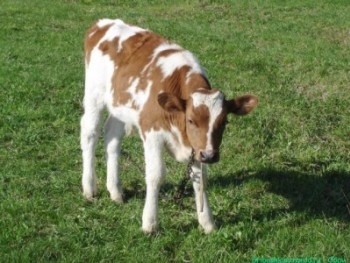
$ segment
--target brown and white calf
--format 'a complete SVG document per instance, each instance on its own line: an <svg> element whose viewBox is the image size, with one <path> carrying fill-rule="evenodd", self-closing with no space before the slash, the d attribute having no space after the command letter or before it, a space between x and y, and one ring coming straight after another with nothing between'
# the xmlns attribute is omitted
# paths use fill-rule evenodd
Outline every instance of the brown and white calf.
<svg viewBox="0 0 350 263"><path fill-rule="evenodd" d="M135 127L143 142L145 160L146 182L146 197L142 220L143 231L149 233L157 230L158 220L158 194L165 175L165 165L162 157L164 146L181 163L189 160L193 149L195 153L195 161L192 167L192 182L194 188L198 219L205 232L209 233L215 228L206 192L203 197L203 211L200 207L199 185L200 165L219 161L219 150L228 114L233 113L240 115L248 114L257 105L257 97L248 94L227 101L222 92L211 88L205 73L192 53L154 33L138 27L127 24L120 20L101 19L87 31L85 41L85 62L86 72L85 81L84 114L81 120L81 144L83 160L83 172L82 183L84 196L89 200L97 194L97 181L95 173L94 155L100 128L101 112L106 108L110 114L105 125L105 138L107 165L107 186L111 199L117 202L123 201L118 162L122 137Z"/></svg>

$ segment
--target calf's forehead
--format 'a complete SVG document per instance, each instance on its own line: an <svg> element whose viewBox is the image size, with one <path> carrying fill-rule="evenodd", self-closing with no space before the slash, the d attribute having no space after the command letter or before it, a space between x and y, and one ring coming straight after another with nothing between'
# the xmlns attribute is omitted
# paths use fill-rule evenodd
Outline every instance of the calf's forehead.
<svg viewBox="0 0 350 263"><path fill-rule="evenodd" d="M199 92L194 92L191 96L192 100L193 108L196 108L202 106L206 107L208 110L210 118L210 120L214 121L222 112L223 110L223 106L224 96L222 92L218 91L197 91Z"/></svg>

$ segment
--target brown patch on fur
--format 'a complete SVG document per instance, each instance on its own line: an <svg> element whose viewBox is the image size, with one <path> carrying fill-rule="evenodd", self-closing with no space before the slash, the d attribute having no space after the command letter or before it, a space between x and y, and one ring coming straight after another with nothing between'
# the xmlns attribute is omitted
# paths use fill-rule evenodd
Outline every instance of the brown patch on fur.
<svg viewBox="0 0 350 263"><path fill-rule="evenodd" d="M212 136L211 138L214 150L215 149L219 149L219 148L221 144L223 135L227 122L227 112L225 108L223 106L223 110L222 112L217 118L214 123Z"/></svg>
<svg viewBox="0 0 350 263"><path fill-rule="evenodd" d="M258 99L256 96L250 95L243 95L230 100L225 102L226 106L228 112L233 113L237 115L245 115L252 111L257 105L258 103Z"/></svg>
<svg viewBox="0 0 350 263"><path fill-rule="evenodd" d="M209 82L206 77L206 76L203 75L198 73L192 73L190 76L186 85L187 96L185 97L189 97L190 95L194 90L203 89L201 92L205 93L205 89L207 92L211 92L211 87Z"/></svg>
<svg viewBox="0 0 350 263"><path fill-rule="evenodd" d="M96 22L93 26L88 29L85 35L85 41L84 46L86 59L87 63L89 63L92 49L93 49L105 34L112 24L107 25L101 28L97 26L97 24Z"/></svg>
<svg viewBox="0 0 350 263"><path fill-rule="evenodd" d="M130 78L136 79L139 78L138 89L144 89L148 86L148 81L140 76L140 73L149 60L154 48L160 43L160 37L154 38L151 32L143 32L137 33L124 41L120 49L120 40L117 36L111 41L105 41L99 45L99 49L106 55L109 55L111 59L115 63L115 67L119 69L115 71L111 81L112 81L112 87L114 94L113 106L116 106L128 103L133 98L128 91L127 91L131 83L129 83ZM134 103L131 104L136 108ZM121 51L117 52L119 48Z"/></svg>
<svg viewBox="0 0 350 263"><path fill-rule="evenodd" d="M136 91L145 90L149 83L148 81L153 79L148 77L146 73L142 75L140 74L143 70L145 66L149 63L153 53L153 51L163 40L162 38L149 32L142 32L136 34L123 42L122 51L116 54L112 58L119 69L114 74L112 80L112 86L114 90L114 105L127 103L130 99L130 95L127 91L130 86L129 79L131 78L135 79L138 78L139 82Z"/></svg>
<svg viewBox="0 0 350 263"><path fill-rule="evenodd" d="M116 37L111 41L106 40L101 43L100 42L99 48L104 55L108 55L107 54L112 58L117 56L117 51L119 47L119 37Z"/></svg>
<svg viewBox="0 0 350 263"><path fill-rule="evenodd" d="M207 106L201 105L197 107L193 107L192 100L189 100L187 104L186 114L188 117L186 121L187 136L189 136L189 141L191 141L192 147L195 149L205 149L207 142L207 133L209 126L209 121L210 115Z"/></svg>
<svg viewBox="0 0 350 263"><path fill-rule="evenodd" d="M190 67L188 66L184 66L180 68L175 70L174 70L173 74L169 76L164 79L162 84L163 88L164 91L172 94L178 97L179 98L188 98L188 95L182 93L187 89L184 89L186 82L186 77L189 71L190 71Z"/></svg>

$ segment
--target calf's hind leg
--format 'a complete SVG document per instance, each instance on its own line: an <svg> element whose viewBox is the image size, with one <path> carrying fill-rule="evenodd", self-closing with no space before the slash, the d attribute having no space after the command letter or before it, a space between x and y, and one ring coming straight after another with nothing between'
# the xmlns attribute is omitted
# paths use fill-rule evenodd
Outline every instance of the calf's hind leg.
<svg viewBox="0 0 350 263"><path fill-rule="evenodd" d="M125 124L113 116L109 116L106 122L105 127L105 144L106 148L107 170L107 188L110 194L112 200L118 203L123 203L123 195L120 181L119 176L119 160L121 145L122 138L124 137L125 131Z"/></svg>
<svg viewBox="0 0 350 263"><path fill-rule="evenodd" d="M83 163L83 173L82 180L83 194L86 199L90 200L97 195L97 180L95 172L95 151L99 135L100 129L100 125L101 113L102 109L95 108L90 105L85 103L85 111L83 116L81 120L81 144Z"/></svg>

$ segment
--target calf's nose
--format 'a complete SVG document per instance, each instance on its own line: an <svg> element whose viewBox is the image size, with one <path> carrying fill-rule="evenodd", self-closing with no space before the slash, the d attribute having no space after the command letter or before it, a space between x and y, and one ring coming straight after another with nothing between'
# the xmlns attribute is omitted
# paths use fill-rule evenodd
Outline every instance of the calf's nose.
<svg viewBox="0 0 350 263"><path fill-rule="evenodd" d="M200 156L200 161L206 163L212 163L217 162L219 158L217 157L219 156L217 151L215 150L201 150L199 154Z"/></svg>

